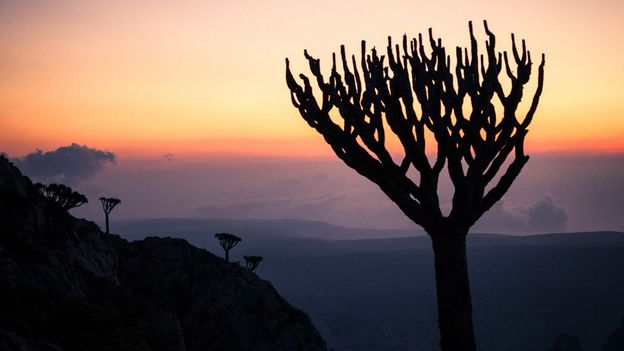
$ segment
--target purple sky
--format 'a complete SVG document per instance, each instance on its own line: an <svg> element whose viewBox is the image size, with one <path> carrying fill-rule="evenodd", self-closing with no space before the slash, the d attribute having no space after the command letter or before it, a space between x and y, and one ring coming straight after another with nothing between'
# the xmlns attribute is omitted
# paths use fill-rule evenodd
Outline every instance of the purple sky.
<svg viewBox="0 0 624 351"><path fill-rule="evenodd" d="M134 161L121 159L114 163L94 157L85 157L85 150L78 150L81 157L66 161L75 169L75 163L82 164L93 171L84 180L76 181L72 174L62 174L51 178L49 167L45 173L37 173L37 164L16 163L38 181L64 181L87 196L91 201L86 205L72 211L76 215L97 221L101 220L102 215L98 197L103 196L121 198L122 202L113 215L117 219L189 217L274 219L293 218L324 221L344 226L379 228L416 228L375 186L338 161L288 160L228 160L182 161L171 155L155 160ZM519 234L572 231L607 230L624 231L624 155L534 155L508 194L473 227L473 231ZM448 204L450 197L448 182L441 181L441 199L443 206Z"/></svg>

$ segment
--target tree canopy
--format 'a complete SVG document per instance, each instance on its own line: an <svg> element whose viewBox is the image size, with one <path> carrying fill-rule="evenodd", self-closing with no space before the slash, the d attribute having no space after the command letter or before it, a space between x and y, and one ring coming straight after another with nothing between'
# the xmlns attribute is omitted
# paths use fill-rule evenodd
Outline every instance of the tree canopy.
<svg viewBox="0 0 624 351"><path fill-rule="evenodd" d="M507 53L496 52L496 38L484 21L487 37L485 55L479 54L477 42L470 22L470 48L455 48L455 67L441 39L435 39L430 28L428 42L430 49L428 54L422 34L412 40L403 35L402 45L396 44L389 37L385 55L379 54L376 49L367 50L366 42L362 40L359 66L355 56L347 57L345 47L341 45L339 62L334 54L329 78L323 75L319 60L303 51L320 92L316 98L309 77L300 73L301 85L293 76L286 58L286 78L292 102L309 125L321 134L339 158L356 171L378 185L401 209L409 218L426 229L437 229L442 222L453 222L468 227L503 196L528 160L523 147L528 128L535 114L543 87L545 58L543 54L538 71L537 87L527 112L518 117L518 108L532 71L533 61L524 41L519 49L512 33L512 63ZM445 220L438 196L438 180L445 166L455 190L450 213ZM392 155L388 148L387 136L392 132L401 144L401 155ZM498 77L503 70L509 79L509 88L505 91ZM429 143L436 153L430 160L427 153ZM508 164L504 163L512 153L514 159ZM338 109L339 117L331 114L332 109ZM496 176L504 168L502 176Z"/></svg>
<svg viewBox="0 0 624 351"><path fill-rule="evenodd" d="M40 194L66 211L70 209L78 207L88 202L88 199L82 194L63 184L58 184L54 183L47 185L40 183L36 183L35 185Z"/></svg>
<svg viewBox="0 0 624 351"><path fill-rule="evenodd" d="M225 255L226 261L230 262L229 261L229 251L239 243L242 239L235 235L227 233L216 233L215 236L224 250L225 251Z"/></svg>

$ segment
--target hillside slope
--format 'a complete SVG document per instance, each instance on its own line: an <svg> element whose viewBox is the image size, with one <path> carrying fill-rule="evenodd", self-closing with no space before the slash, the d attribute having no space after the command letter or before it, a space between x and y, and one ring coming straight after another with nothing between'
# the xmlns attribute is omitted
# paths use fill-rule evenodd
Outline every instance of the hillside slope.
<svg viewBox="0 0 624 351"><path fill-rule="evenodd" d="M290 306L275 290L271 284L235 264L231 264L180 239L149 238L131 243L116 236L103 234L95 224L75 218L40 196L32 183L0 155L0 350L286 350L325 350L325 344L305 313Z"/></svg>

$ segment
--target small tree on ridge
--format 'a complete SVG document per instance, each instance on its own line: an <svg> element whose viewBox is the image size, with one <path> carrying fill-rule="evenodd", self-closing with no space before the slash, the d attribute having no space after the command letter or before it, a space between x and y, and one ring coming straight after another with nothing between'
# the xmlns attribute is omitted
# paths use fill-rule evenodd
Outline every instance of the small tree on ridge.
<svg viewBox="0 0 624 351"><path fill-rule="evenodd" d="M121 203L121 200L120 200L116 198L110 198L100 197L99 200L101 201L103 210L105 214L106 230L106 234L109 234L109 215L112 210L119 204Z"/></svg>
<svg viewBox="0 0 624 351"><path fill-rule="evenodd" d="M245 262L246 262L246 266L249 271L253 271L257 268L259 264L263 259L263 257L259 256L244 256Z"/></svg>
<svg viewBox="0 0 624 351"><path fill-rule="evenodd" d="M42 196L55 203L62 209L66 211L70 209L78 207L88 202L88 199L82 194L63 184L58 184L54 183L47 185L36 183L35 186Z"/></svg>
<svg viewBox="0 0 624 351"><path fill-rule="evenodd" d="M239 243L242 239L232 234L226 233L216 233L215 236L218 240L222 248L224 249L225 253L225 258L228 263L229 261L229 251Z"/></svg>

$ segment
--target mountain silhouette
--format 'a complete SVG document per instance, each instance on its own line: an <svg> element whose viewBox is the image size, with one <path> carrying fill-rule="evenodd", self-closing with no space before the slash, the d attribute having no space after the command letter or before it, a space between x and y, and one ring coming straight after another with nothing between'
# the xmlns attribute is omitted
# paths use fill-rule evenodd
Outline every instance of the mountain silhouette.
<svg viewBox="0 0 624 351"><path fill-rule="evenodd" d="M45 201L30 180L26 177L4 157L0 157L0 283L0 350L231 350L326 350L325 344L306 314L294 308L280 296L269 282L259 279L254 273L189 244L185 240L168 238L152 238L131 242L114 235L106 235L92 222L74 218L64 210Z"/></svg>

